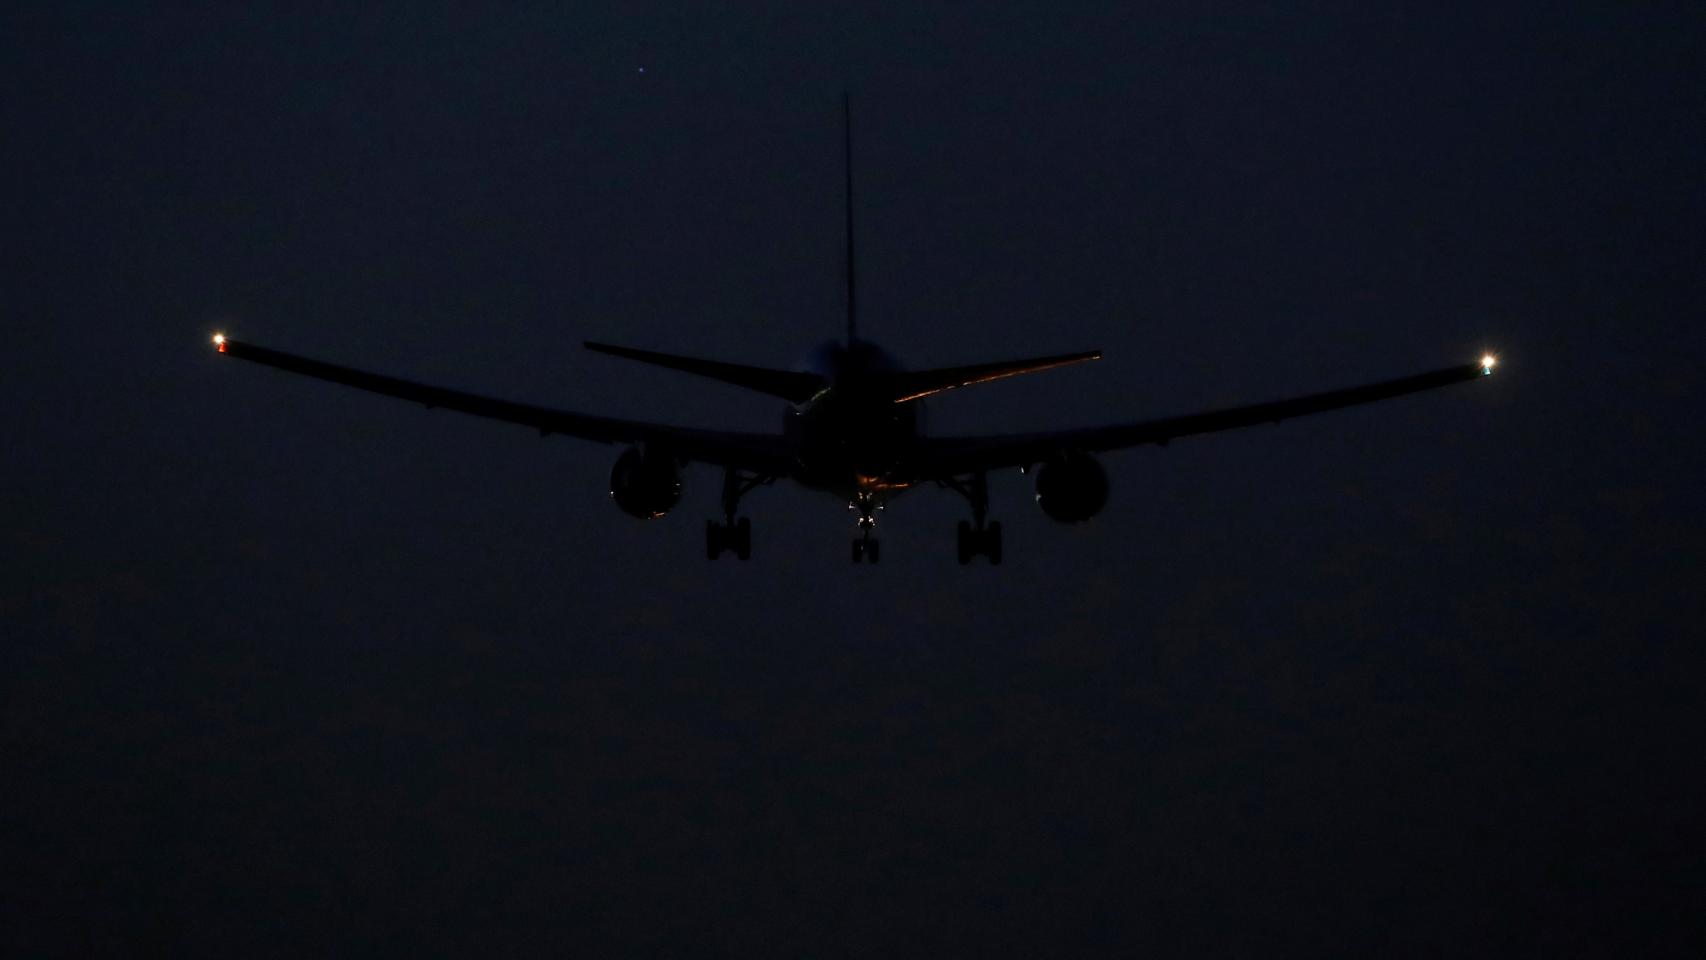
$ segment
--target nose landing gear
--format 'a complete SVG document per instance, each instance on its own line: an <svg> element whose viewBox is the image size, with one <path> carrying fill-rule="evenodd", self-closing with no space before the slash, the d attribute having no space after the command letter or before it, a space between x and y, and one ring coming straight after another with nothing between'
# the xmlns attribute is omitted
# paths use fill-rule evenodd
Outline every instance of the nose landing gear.
<svg viewBox="0 0 1706 960"><path fill-rule="evenodd" d="M858 525L861 531L861 537L852 541L852 561L858 564L861 560L874 565L880 561L880 542L871 535L876 523L874 512L882 507L869 492L861 491L849 504L849 508L859 511Z"/></svg>
<svg viewBox="0 0 1706 960"><path fill-rule="evenodd" d="M855 564L863 560L872 564L878 563L880 558L880 541L869 537L852 540L852 559Z"/></svg>

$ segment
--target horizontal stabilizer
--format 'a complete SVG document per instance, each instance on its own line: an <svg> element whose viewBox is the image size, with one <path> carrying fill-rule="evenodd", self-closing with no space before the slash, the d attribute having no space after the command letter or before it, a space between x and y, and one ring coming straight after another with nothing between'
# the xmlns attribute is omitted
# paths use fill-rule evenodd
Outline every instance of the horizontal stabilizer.
<svg viewBox="0 0 1706 960"><path fill-rule="evenodd" d="M824 378L815 373L777 370L667 354L588 341L583 345L590 350L714 379L781 398L797 405L813 397L825 384Z"/></svg>
<svg viewBox="0 0 1706 960"><path fill-rule="evenodd" d="M943 391L1082 362L1101 359L1101 352L1097 350L1079 353L930 370L905 372L894 375L890 380L894 402L901 403L912 401Z"/></svg>

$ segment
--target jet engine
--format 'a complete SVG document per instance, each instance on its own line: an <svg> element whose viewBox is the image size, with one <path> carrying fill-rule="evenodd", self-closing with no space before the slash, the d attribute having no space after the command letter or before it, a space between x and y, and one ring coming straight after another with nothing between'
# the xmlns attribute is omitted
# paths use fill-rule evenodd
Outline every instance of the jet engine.
<svg viewBox="0 0 1706 960"><path fill-rule="evenodd" d="M1067 451L1045 462L1038 471L1035 484L1035 498L1040 508L1053 520L1064 523L1079 523L1087 520L1099 512L1106 505L1109 489L1106 473L1098 461L1087 454Z"/></svg>
<svg viewBox="0 0 1706 960"><path fill-rule="evenodd" d="M612 469L610 479L610 494L613 501L624 512L639 519L656 519L662 517L679 502L682 486L678 465L672 457L655 451L643 451L635 446L621 453Z"/></svg>

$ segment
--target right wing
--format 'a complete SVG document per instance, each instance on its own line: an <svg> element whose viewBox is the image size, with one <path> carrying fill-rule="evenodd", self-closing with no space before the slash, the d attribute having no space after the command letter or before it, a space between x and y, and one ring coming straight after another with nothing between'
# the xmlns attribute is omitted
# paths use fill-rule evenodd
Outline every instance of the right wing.
<svg viewBox="0 0 1706 960"><path fill-rule="evenodd" d="M290 372L414 402L535 428L543 435L557 434L606 443L652 443L683 459L775 476L789 473L793 459L782 436L776 435L715 431L600 417L502 400L345 367L226 338L222 334L214 339L221 354Z"/></svg>
<svg viewBox="0 0 1706 960"><path fill-rule="evenodd" d="M1091 453L1149 444L1165 444L1175 438L1279 421L1479 379L1492 372L1494 360L1490 355L1478 363L1456 366L1396 379L1280 400L1181 416L1082 429L980 437L929 438L924 443L918 469L921 478L937 479L1004 467L1037 464L1063 451Z"/></svg>

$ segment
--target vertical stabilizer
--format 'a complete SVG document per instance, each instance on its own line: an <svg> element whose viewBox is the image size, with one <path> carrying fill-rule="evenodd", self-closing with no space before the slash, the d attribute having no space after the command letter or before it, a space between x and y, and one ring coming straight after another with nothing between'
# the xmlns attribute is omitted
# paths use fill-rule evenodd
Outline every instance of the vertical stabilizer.
<svg viewBox="0 0 1706 960"><path fill-rule="evenodd" d="M844 90L843 102L844 124L845 210L845 226L847 337L848 348L852 348L857 332L855 249L851 131L850 93Z"/></svg>

